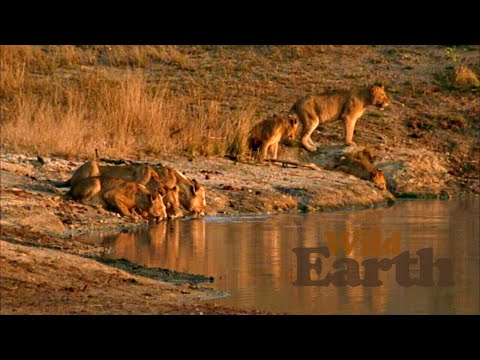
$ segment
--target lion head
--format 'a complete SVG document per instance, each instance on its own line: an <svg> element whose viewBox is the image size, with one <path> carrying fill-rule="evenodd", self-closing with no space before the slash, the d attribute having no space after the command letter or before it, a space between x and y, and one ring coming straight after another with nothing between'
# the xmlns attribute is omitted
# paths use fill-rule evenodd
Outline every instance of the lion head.
<svg viewBox="0 0 480 360"><path fill-rule="evenodd" d="M299 126L299 121L297 117L294 117L288 116L287 121L288 121L288 125L286 129L286 136L289 140L293 140L295 137L297 133Z"/></svg>
<svg viewBox="0 0 480 360"><path fill-rule="evenodd" d="M205 192L205 188L193 178L188 186L188 190L181 194L182 200L182 204L189 212L193 212L196 215L204 216L205 212L206 205Z"/></svg>
<svg viewBox="0 0 480 360"><path fill-rule="evenodd" d="M374 86L370 88L371 98L371 104L375 106L382 111L387 107L388 107L390 103L390 99L387 95L383 86Z"/></svg>
<svg viewBox="0 0 480 360"><path fill-rule="evenodd" d="M382 190L386 190L387 188L387 183L382 170L378 169L375 169L372 174L371 173L373 183L380 189Z"/></svg>
<svg viewBox="0 0 480 360"><path fill-rule="evenodd" d="M167 215L169 219L173 219L179 217L183 217L183 213L181 209L179 197L180 191L179 187L175 185L173 188L165 187L160 188L159 191L163 198L163 202L165 206Z"/></svg>
<svg viewBox="0 0 480 360"><path fill-rule="evenodd" d="M167 214L165 205L164 205L162 196L158 193L152 193L148 191L140 192L140 196L137 197L137 207L142 210L142 217L150 219L155 219L159 221L167 218Z"/></svg>

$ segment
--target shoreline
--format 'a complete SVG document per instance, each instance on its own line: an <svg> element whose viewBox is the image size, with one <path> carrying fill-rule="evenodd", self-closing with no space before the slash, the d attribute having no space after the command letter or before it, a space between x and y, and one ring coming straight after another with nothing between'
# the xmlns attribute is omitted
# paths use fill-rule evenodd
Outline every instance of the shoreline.
<svg viewBox="0 0 480 360"><path fill-rule="evenodd" d="M178 314L262 314L267 312L216 306L208 303L224 293L208 286L209 277L182 273L164 269L147 269L124 260L101 259L101 247L78 241L81 237L137 231L148 226L145 221L125 218L105 210L90 207L61 199L62 190L56 189L45 180L50 179L67 179L81 162L48 157L45 165L37 164L36 157L17 154L1 154L1 222L2 314L25 313L79 313L94 314L103 313L102 306L91 307L92 301L100 304L117 304L115 308L110 308L111 313ZM207 190L207 217L222 218L253 216L269 216L324 211L352 211L393 205L396 200L388 191L379 190L371 183L337 172L325 170L318 172L307 169L235 163L229 160L214 158L189 159L178 157L163 162L173 164L191 178L198 178ZM212 164L216 164L216 172L202 178L206 168L212 169ZM43 306L47 298L55 302L55 307ZM118 297L128 300L129 305L125 307L119 303ZM94 268L96 275L87 280L85 276ZM52 257L56 259L54 266L47 259ZM195 218L172 221L195 221ZM71 301L81 301L73 307ZM155 294L152 298L141 294ZM16 256L23 253L29 257ZM38 285L39 277L44 280ZM52 265L57 271L50 271Z"/></svg>

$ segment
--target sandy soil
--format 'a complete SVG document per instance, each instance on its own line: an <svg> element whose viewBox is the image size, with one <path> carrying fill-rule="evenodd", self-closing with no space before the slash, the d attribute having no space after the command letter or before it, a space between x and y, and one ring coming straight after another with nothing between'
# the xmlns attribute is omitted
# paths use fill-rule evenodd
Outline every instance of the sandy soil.
<svg viewBox="0 0 480 360"><path fill-rule="evenodd" d="M0 287L1 295L0 303L2 314L190 314L255 313L215 306L204 302L222 294L190 284L175 285L132 274L84 257L57 250L15 244L8 241L0 241L0 255L1 277Z"/></svg>

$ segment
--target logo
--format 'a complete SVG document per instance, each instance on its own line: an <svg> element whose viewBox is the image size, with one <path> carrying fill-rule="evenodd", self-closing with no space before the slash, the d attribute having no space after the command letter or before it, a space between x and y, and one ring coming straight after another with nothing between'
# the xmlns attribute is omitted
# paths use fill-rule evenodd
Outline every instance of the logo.
<svg viewBox="0 0 480 360"><path fill-rule="evenodd" d="M379 278L380 272L395 271L396 282L402 287L419 286L427 287L434 286L454 286L452 260L445 258L433 259L433 248L424 248L417 251L412 257L409 250L400 252L401 236L400 232L392 232L391 236L382 240L380 231L364 232L325 232L328 246L307 248L299 247L293 249L297 259L297 278L293 285L298 286L328 286L332 285L338 287L351 286L380 287L383 283ZM324 269L322 258L327 259L336 256L331 269ZM347 256L359 247L359 255L367 259L360 262L355 259ZM411 273L411 265L416 265L417 276L413 277ZM316 274L316 278L312 280L312 270ZM312 254L315 259L312 263ZM436 279L433 278L436 272Z"/></svg>

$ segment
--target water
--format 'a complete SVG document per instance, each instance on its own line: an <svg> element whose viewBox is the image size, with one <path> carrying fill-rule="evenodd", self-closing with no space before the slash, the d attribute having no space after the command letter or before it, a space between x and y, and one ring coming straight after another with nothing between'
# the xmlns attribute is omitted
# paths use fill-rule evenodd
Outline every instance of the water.
<svg viewBox="0 0 480 360"><path fill-rule="evenodd" d="M215 277L214 287L232 295L214 302L237 307L295 314L479 314L479 246L479 197L446 201L399 201L392 207L355 211L287 215L226 218L217 217L164 223L130 234L119 234L89 241L100 242L113 251L109 256L113 258L125 258L140 264ZM433 260L446 257L453 265L453 286L438 286L438 269L433 270L435 285L426 287L418 286L405 287L398 284L395 275L395 267L378 275L383 284L377 287L355 286L296 286L292 284L297 278L297 258L292 249L298 247L316 247L329 245L325 235L327 231L338 233L345 232L347 241L355 241L350 253L345 255L359 262L370 257L390 258L407 249L412 257L422 248L433 248ZM396 232L400 247L389 255L381 256L364 253L365 240L379 234L381 239L392 237ZM327 271L336 272L331 266L336 257L322 258L323 270L320 277L324 277ZM419 276L419 265L410 265L412 279ZM318 279L313 271L312 279Z"/></svg>

